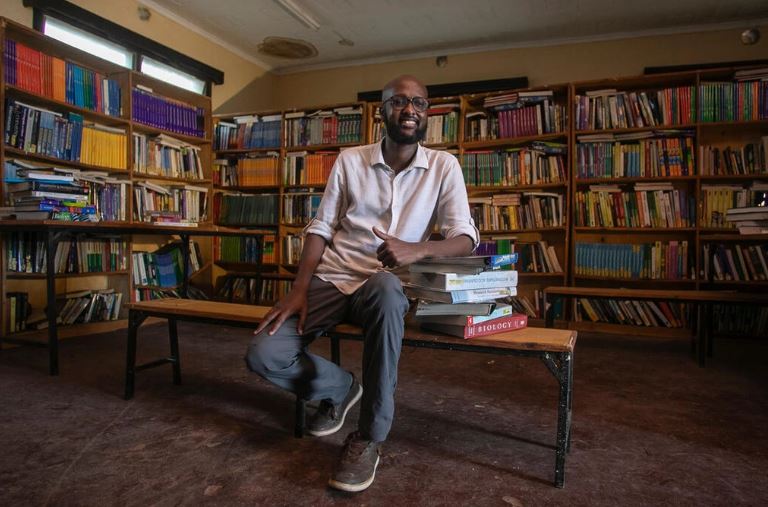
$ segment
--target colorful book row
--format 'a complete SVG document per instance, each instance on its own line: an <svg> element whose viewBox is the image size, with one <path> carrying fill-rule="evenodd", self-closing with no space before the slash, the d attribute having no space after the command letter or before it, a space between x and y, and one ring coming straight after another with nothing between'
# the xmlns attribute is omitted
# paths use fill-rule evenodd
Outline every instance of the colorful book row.
<svg viewBox="0 0 768 507"><path fill-rule="evenodd" d="M623 191L618 187L601 190L580 191L575 194L575 226L580 227L600 227L607 228L620 227L643 228L694 228L697 206L693 195L689 195L685 189L664 188L656 190L641 190L637 184L635 192Z"/></svg>
<svg viewBox="0 0 768 507"><path fill-rule="evenodd" d="M693 251L689 249L687 241L657 241L653 243L616 244L610 243L575 243L575 275L580 276L604 277L623 279L664 280L689 280L693 278L694 262L692 258Z"/></svg>
<svg viewBox="0 0 768 507"><path fill-rule="evenodd" d="M75 161L80 163L114 169L125 169L127 161L127 137L124 130L91 123L84 123L82 116L70 112L65 119L61 114L32 106L17 101L9 100L6 107L5 144L29 153L38 154L69 161Z"/></svg>
<svg viewBox="0 0 768 507"><path fill-rule="evenodd" d="M566 145L552 143L534 143L531 147L492 151L469 151L464 153L461 159L465 182L469 186L504 186L531 185L555 183L563 183L567 182Z"/></svg>
<svg viewBox="0 0 768 507"><path fill-rule="evenodd" d="M220 121L216 124L214 132L214 149L219 150L279 148L281 139L281 115L268 116L260 117L256 115L235 117L233 122L225 121Z"/></svg>
<svg viewBox="0 0 768 507"><path fill-rule="evenodd" d="M102 74L28 47L10 39L6 39L4 51L4 74L6 83L35 94L83 108L113 116L121 116L121 90L118 82L107 78Z"/></svg>

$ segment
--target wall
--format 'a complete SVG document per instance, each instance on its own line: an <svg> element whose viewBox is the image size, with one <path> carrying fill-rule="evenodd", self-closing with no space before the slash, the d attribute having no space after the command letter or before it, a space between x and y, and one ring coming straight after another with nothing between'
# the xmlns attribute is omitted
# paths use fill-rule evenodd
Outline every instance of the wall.
<svg viewBox="0 0 768 507"><path fill-rule="evenodd" d="M271 107L274 75L252 62L237 55L155 11L149 21L142 21L138 18L137 9L140 4L134 0L107 1L103 0L69 0L74 4L113 22L211 66L223 71L225 76L223 85L214 86L212 94L212 103L214 110L219 109L221 105L229 101L244 88L248 88L249 107L262 109ZM0 0L2 6L1 15L28 26L32 27L32 9L23 7L22 0Z"/></svg>
<svg viewBox="0 0 768 507"><path fill-rule="evenodd" d="M276 76L274 90L274 108L280 108L341 103L356 100L357 91L377 90L391 78L401 74L414 74L428 84L433 84L527 76L532 86L642 74L644 67L768 58L768 26L761 27L764 35L760 42L752 46L743 46L739 40L740 29L648 37L532 48L511 49L472 54L450 55L446 67L437 68L434 57L280 75Z"/></svg>

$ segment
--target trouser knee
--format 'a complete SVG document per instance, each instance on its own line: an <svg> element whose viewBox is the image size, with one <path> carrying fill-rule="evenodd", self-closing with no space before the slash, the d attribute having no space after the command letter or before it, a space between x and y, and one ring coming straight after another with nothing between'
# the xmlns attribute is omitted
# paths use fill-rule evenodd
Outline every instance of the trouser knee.
<svg viewBox="0 0 768 507"><path fill-rule="evenodd" d="M366 283L364 300L363 302L366 308L376 308L379 312L403 315L408 311L408 302L403 292L401 280L395 275L388 272L378 272L371 276Z"/></svg>
<svg viewBox="0 0 768 507"><path fill-rule="evenodd" d="M264 377L268 377L272 373L288 368L296 361L297 351L293 351L281 346L280 341L275 339L277 335L270 336L266 331L263 331L254 337L246 350L245 361L248 369Z"/></svg>

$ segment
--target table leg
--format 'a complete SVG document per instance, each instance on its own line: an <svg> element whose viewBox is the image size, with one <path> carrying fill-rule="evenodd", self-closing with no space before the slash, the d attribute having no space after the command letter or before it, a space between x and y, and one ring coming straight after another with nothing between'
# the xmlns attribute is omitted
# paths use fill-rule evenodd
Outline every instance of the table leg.
<svg viewBox="0 0 768 507"><path fill-rule="evenodd" d="M132 398L134 393L135 378L136 372L136 359L137 337L138 329L141 323L146 318L140 313L130 309L128 319L128 334L127 343L126 366L125 386L124 393L124 399L128 400Z"/></svg>
<svg viewBox="0 0 768 507"><path fill-rule="evenodd" d="M173 372L173 381L175 385L180 385L181 383L180 359L177 328L177 321L173 318L169 318L168 321L171 357Z"/></svg>

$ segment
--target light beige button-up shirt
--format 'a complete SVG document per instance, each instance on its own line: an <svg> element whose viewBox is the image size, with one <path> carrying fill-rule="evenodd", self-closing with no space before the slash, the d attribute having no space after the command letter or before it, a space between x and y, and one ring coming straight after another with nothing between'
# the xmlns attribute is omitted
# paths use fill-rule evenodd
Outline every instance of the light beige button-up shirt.
<svg viewBox="0 0 768 507"><path fill-rule="evenodd" d="M436 226L444 238L449 239L463 234L471 238L476 248L479 241L479 233L471 218L465 185L459 163L453 155L419 146L411 164L397 175L384 161L381 142L342 151L333 167L315 218L305 227L304 232L322 236L328 243L314 275L333 284L344 294L352 294L374 273L385 269L377 258L376 250L382 242L371 230L375 227L404 241L419 242L427 240Z"/></svg>

